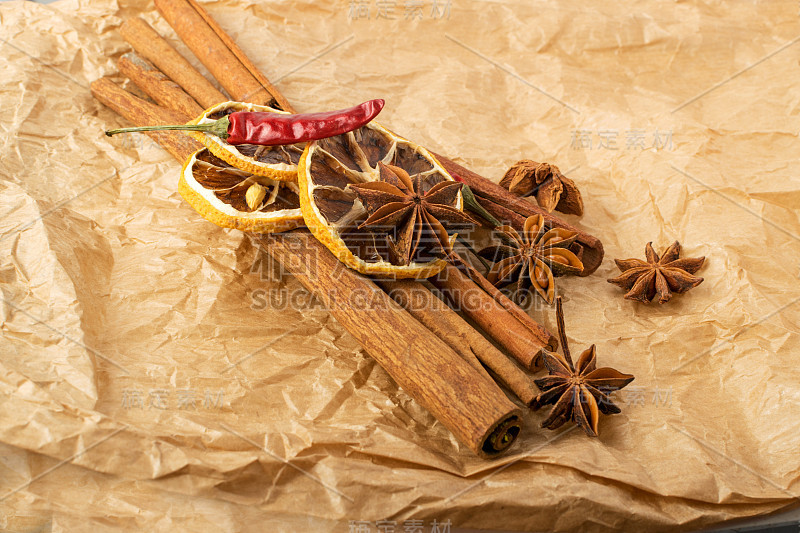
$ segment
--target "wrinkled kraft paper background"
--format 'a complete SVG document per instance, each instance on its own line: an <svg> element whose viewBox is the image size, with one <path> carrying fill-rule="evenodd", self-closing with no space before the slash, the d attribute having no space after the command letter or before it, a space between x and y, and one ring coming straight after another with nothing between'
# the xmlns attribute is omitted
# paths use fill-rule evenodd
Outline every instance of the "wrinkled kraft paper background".
<svg viewBox="0 0 800 533"><path fill-rule="evenodd" d="M538 429L545 412L528 413L523 434L511 452L493 461L479 460L406 395L293 279L283 277L240 232L218 229L195 214L176 193L179 164L145 136L105 138L101 130L126 123L91 97L87 84L102 76L117 76L114 59L129 49L115 30L126 17L141 15L183 52L187 50L148 2L62 1L46 6L20 2L0 3L0 159L0 286L3 300L0 384L0 528L27 531L44 525L58 531L123 530L264 531L347 531L349 521L391 521L421 520L427 533L435 520L469 528L576 531L689 529L791 507L800 493L799 249L800 165L798 158L800 25L797 2L630 3L460 2L410 2L221 1L205 5L299 110L337 109L375 96L388 99L382 123L497 180L511 163L524 157L556 163L578 182L588 208L578 224L605 242L606 260L594 276L560 280L573 352L597 342L599 362L636 375L636 382L616 395L624 414L602 419L600 439ZM604 280L617 274L613 257L642 257L648 240L660 251L676 238L689 256L707 255L703 285L666 305L636 305ZM551 310L536 309L534 317L554 329Z"/></svg>

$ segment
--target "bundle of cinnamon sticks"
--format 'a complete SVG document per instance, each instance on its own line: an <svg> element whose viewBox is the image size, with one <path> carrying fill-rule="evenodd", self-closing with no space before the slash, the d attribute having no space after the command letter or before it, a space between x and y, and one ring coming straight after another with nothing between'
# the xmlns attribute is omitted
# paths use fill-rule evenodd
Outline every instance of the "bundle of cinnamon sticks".
<svg viewBox="0 0 800 533"><path fill-rule="evenodd" d="M480 456L491 456L506 450L520 433L523 412L505 395L498 382L526 405L530 405L538 394L529 372L535 368L542 349L556 349L556 340L548 331L496 289L477 270L458 258L431 282L443 295L444 301L422 282L406 280L373 280L349 270L337 268L337 259L304 229L258 237L267 251L308 289L318 295L330 311L409 395L431 412L463 443ZM199 4L192 0L156 0L156 7L186 45L208 69L231 98L224 95L143 20L134 17L121 25L120 32L136 52L125 54L117 61L120 70L154 101L142 100L105 78L91 84L96 98L136 125L183 123L199 115L202 109L228 99L268 105L292 112L296 111ZM586 275L596 269L604 253L600 241L508 193L505 189L442 156L437 156L448 171L455 172L470 186L482 204L493 216L519 227L528 215L540 211L553 226L568 227L579 234L572 248L582 256ZM187 136L174 132L147 133L181 162L203 146ZM358 294L372 294L374 307L363 309L351 296ZM337 291L327 290L334 283Z"/></svg>

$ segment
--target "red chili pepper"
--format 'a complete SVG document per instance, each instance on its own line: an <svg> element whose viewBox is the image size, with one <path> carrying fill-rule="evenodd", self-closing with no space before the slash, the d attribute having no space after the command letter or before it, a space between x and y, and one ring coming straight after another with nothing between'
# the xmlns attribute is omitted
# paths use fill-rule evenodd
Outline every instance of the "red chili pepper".
<svg viewBox="0 0 800 533"><path fill-rule="evenodd" d="M108 137L117 133L166 130L201 131L218 136L230 144L252 144L269 146L295 144L340 135L359 128L373 120L381 111L385 102L381 99L375 99L350 108L337 111L302 114L284 114L268 112L234 112L213 122L200 124L137 127L105 131Z"/></svg>
<svg viewBox="0 0 800 533"><path fill-rule="evenodd" d="M383 108L385 100L378 99L365 102L351 108L337 111L290 115L262 112L235 112L229 115L230 123L227 129L228 137L224 140L232 144L285 145L331 137L353 131L373 120Z"/></svg>

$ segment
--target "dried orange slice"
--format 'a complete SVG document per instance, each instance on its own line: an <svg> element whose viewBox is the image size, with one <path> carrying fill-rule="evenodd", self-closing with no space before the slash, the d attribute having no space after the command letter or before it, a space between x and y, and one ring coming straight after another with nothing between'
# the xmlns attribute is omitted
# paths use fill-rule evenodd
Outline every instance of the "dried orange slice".
<svg viewBox="0 0 800 533"><path fill-rule="evenodd" d="M212 154L233 166L251 173L282 181L296 181L297 177L298 163L306 143L278 146L265 146L250 144L231 145L217 136L201 132L185 132L199 141L209 149ZM208 109L199 117L188 124L200 124L213 122L231 113L239 111L249 111L270 112L286 114L286 112L266 106L246 103L229 101L218 104Z"/></svg>
<svg viewBox="0 0 800 533"><path fill-rule="evenodd" d="M380 163L398 167L406 172L412 180L418 180L423 191L427 191L443 181L455 181L427 150L372 122L365 126L345 134L308 143L299 163L298 180L301 208L305 222L310 231L347 266L364 274L400 278L422 278L434 275L443 269L447 263L441 257L418 255L406 264L398 264L391 235L358 228L367 218L367 211L350 185L380 181ZM463 211L463 198L459 190L452 206ZM455 235L450 235L450 244L454 243Z"/></svg>
<svg viewBox="0 0 800 533"><path fill-rule="evenodd" d="M179 186L180 195L203 217L221 227L261 233L285 231L304 225L299 205L298 187L296 183L281 181L254 174L233 167L204 148L193 154L183 166Z"/></svg>

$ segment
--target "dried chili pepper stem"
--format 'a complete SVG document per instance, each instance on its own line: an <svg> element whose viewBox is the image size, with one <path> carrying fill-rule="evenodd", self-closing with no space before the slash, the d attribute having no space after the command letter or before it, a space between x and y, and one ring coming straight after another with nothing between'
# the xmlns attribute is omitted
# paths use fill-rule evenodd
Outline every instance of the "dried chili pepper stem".
<svg viewBox="0 0 800 533"><path fill-rule="evenodd" d="M478 202L468 185L456 174L451 174L455 181L463 184L461 191L464 204L466 208L482 217L495 227L502 225L499 221L484 209Z"/></svg>
<svg viewBox="0 0 800 533"><path fill-rule="evenodd" d="M296 144L340 135L357 129L367 124L379 114L385 103L383 99L375 99L347 109L329 112L301 114L288 114L284 113L237 111L210 123L139 127L108 130L105 135L110 136L121 133L172 130L191 131L198 131L217 136L232 145L247 144L270 146Z"/></svg>
<svg viewBox="0 0 800 533"><path fill-rule="evenodd" d="M120 133L128 133L154 131L176 130L183 131L198 131L208 133L219 137L225 141L229 137L228 130L230 122L227 116L211 123L197 124L169 125L136 127L108 130L104 133L109 137Z"/></svg>

